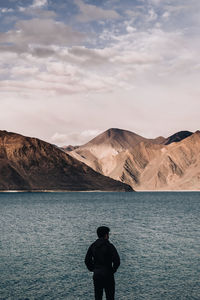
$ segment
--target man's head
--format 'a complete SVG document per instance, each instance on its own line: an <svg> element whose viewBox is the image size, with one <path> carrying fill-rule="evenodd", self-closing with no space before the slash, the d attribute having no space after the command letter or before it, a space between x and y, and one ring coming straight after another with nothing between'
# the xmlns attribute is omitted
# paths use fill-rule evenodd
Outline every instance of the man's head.
<svg viewBox="0 0 200 300"><path fill-rule="evenodd" d="M97 230L97 235L99 238L103 238L108 239L109 238L109 234L110 230L109 228L105 226L100 226L102 227L98 227Z"/></svg>

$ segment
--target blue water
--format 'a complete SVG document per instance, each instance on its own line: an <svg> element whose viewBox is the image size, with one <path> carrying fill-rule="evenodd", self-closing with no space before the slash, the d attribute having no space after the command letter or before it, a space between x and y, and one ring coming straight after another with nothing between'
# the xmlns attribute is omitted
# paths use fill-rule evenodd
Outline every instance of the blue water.
<svg viewBox="0 0 200 300"><path fill-rule="evenodd" d="M186 193L173 193L166 193L0 193L0 299L24 300L29 299L47 299L92 300L93 296L92 273L88 272L84 264L84 258L88 247L96 238L95 229L100 225L108 225L111 229L110 240L117 248L121 258L121 265L116 275L116 300L133 300L192 299L200 299L200 193L196 192Z"/></svg>

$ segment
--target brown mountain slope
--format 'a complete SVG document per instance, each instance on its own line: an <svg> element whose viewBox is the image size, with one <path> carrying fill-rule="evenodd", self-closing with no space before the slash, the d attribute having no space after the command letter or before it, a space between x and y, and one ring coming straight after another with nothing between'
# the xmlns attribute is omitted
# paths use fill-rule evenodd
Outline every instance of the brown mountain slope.
<svg viewBox="0 0 200 300"><path fill-rule="evenodd" d="M160 165L156 169L158 173L151 177L151 181L149 180L149 185L154 186L154 188L164 189L177 190L200 190L200 131L198 131L193 134L179 142L170 144L162 154ZM149 177L145 171L142 175L141 181L146 182L148 181ZM152 161L152 167L157 165L156 161Z"/></svg>
<svg viewBox="0 0 200 300"><path fill-rule="evenodd" d="M132 189L126 185L101 175L90 168L88 166L73 158L56 147L50 144L35 138L25 137L21 135L4 131L0 131L0 190L72 190L94 190L117 191L128 191Z"/></svg>
<svg viewBox="0 0 200 300"><path fill-rule="evenodd" d="M112 169L114 169L117 162L115 157L120 153L129 149L133 149L137 145L142 142L156 144L160 144L165 142L165 138L161 137L154 139L148 139L129 131L115 128L111 128L96 137L89 142L84 145L80 146L72 151L65 151L73 157L85 163L92 168L98 172L107 176L110 176Z"/></svg>
<svg viewBox="0 0 200 300"><path fill-rule="evenodd" d="M140 171L138 178L139 182L137 186L137 190L200 190L200 156L199 152L200 146L200 133L197 132L192 135L178 143L173 143L167 146L164 146L158 150L154 158L150 159L144 169ZM148 148L149 146L145 147Z"/></svg>
<svg viewBox="0 0 200 300"><path fill-rule="evenodd" d="M80 147L76 150L72 151L72 155L83 161L102 174L129 184L136 190L175 190L200 189L200 159L199 155L200 145L199 131L193 134L186 137L185 134L175 134L168 145L164 145L162 137L157 144L154 140L142 139L134 144L132 147L126 144L126 147L111 144L109 135L106 142L96 143L91 142L85 145ZM171 139L169 138L164 140L166 141ZM175 138L175 142L171 141ZM178 142L177 137L180 141Z"/></svg>
<svg viewBox="0 0 200 300"><path fill-rule="evenodd" d="M148 166L150 162L161 155L162 150L164 146L148 143L142 142L133 148L119 153L116 157L116 167L112 169L108 176L114 178L123 182L129 183L131 186L135 186L136 189L139 189L143 183L141 176L144 171Z"/></svg>

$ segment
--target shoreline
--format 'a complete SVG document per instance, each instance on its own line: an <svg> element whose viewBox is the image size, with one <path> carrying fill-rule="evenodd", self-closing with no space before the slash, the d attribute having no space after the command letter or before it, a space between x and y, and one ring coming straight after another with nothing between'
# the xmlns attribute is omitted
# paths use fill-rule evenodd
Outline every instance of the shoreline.
<svg viewBox="0 0 200 300"><path fill-rule="evenodd" d="M79 192L83 193L87 192L91 193L93 192L106 193L118 192L116 193L130 193L130 191L110 191L92 190L83 191L77 190L78 191L66 190L0 190L0 193L70 193ZM200 192L200 190L136 190L132 192L141 193L146 193L151 192L149 193L168 192Z"/></svg>
<svg viewBox="0 0 200 300"><path fill-rule="evenodd" d="M126 191L109 191L93 190L88 190L84 191L78 190L71 191L73 190L0 190L0 193L70 193L79 192L83 193L88 192L90 193L95 192L108 193L117 192L122 193L126 193ZM129 190L128 192L130 192Z"/></svg>

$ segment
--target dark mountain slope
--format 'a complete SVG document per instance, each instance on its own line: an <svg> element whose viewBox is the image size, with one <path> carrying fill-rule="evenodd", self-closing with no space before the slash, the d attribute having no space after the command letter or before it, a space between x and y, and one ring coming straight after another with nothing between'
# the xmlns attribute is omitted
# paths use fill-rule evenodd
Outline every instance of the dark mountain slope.
<svg viewBox="0 0 200 300"><path fill-rule="evenodd" d="M182 131L178 132L172 135L165 140L164 144L166 145L170 144L174 142L179 142L184 139L192 135L193 133L194 132L186 131Z"/></svg>

